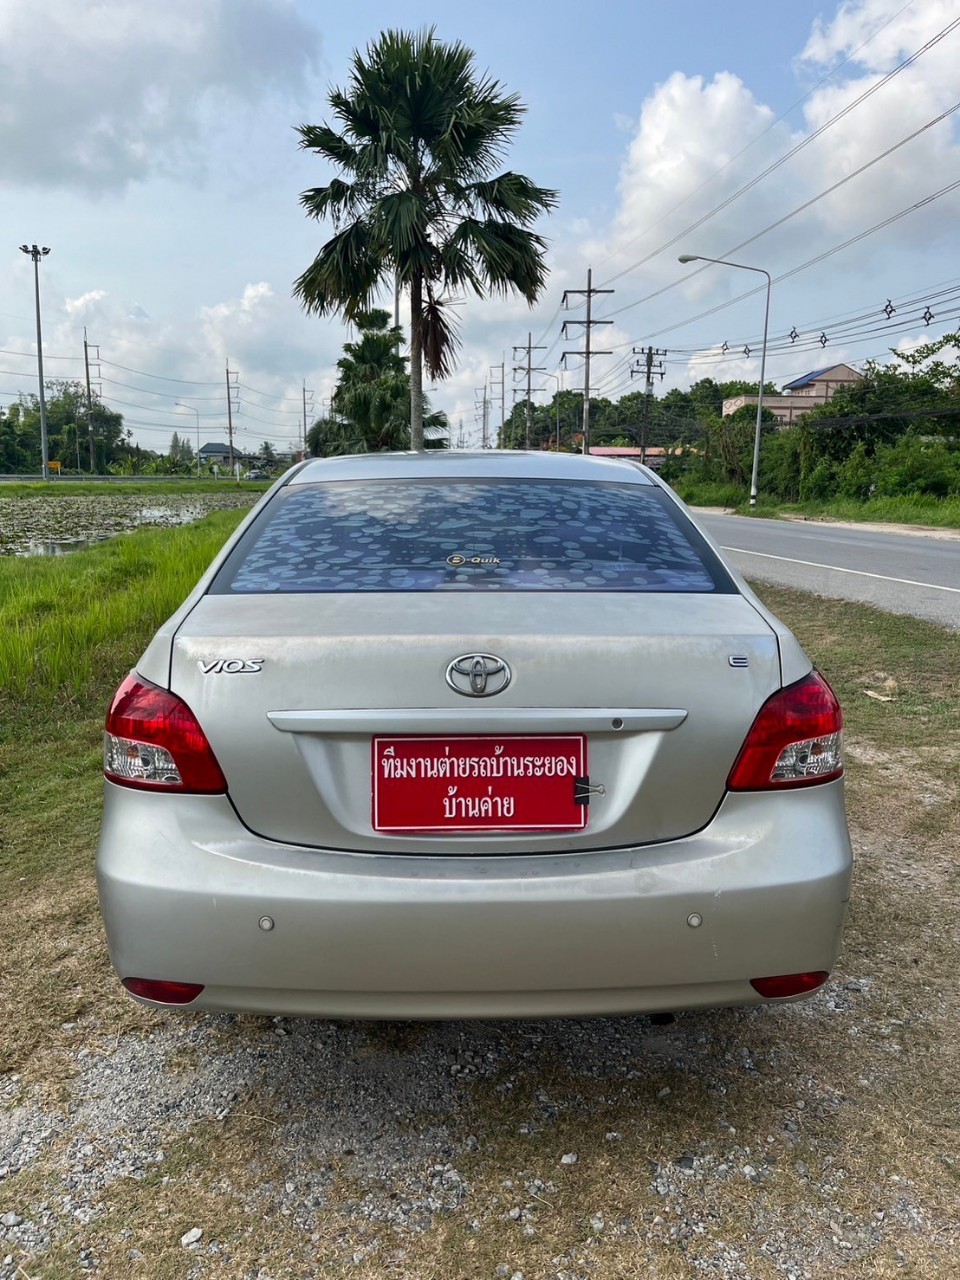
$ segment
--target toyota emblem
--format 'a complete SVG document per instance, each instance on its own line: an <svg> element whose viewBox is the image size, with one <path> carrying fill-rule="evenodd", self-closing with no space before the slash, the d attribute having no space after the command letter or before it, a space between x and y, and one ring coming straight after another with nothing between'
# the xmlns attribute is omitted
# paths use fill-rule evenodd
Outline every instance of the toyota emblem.
<svg viewBox="0 0 960 1280"><path fill-rule="evenodd" d="M465 696L488 697L502 692L509 684L512 678L511 668L504 660L494 655L473 653L459 656L448 665L445 675L447 685L456 692Z"/></svg>

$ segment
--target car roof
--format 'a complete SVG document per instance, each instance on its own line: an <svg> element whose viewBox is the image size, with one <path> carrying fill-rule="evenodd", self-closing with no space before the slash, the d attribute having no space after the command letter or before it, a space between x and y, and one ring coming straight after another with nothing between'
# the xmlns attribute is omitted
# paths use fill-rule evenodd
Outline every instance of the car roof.
<svg viewBox="0 0 960 1280"><path fill-rule="evenodd" d="M456 450L429 450L422 452L383 453L310 459L287 480L290 485L308 484L320 481L397 478L504 478L611 481L651 485L657 484L650 472L628 459L594 457L576 454L507 450L487 450L472 452Z"/></svg>

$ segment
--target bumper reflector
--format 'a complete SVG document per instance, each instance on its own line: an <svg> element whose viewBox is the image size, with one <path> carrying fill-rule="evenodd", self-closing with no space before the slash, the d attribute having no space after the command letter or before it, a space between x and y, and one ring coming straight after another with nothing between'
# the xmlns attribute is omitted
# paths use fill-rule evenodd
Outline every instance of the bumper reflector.
<svg viewBox="0 0 960 1280"><path fill-rule="evenodd" d="M134 995L158 1003L169 1005L186 1005L195 1000L204 989L203 984L136 978L123 978L122 985Z"/></svg>
<svg viewBox="0 0 960 1280"><path fill-rule="evenodd" d="M829 976L827 971L811 972L751 979L751 984L757 992L766 998L782 998L809 993L822 986Z"/></svg>

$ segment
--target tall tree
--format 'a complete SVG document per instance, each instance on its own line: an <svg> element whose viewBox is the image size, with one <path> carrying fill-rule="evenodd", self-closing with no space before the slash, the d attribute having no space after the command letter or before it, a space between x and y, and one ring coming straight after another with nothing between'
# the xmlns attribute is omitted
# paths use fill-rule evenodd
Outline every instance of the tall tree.
<svg viewBox="0 0 960 1280"><path fill-rule="evenodd" d="M81 469L86 469L89 459L86 396L82 384L66 380L52 380L45 383L45 399L49 456L52 461L61 461L65 468L76 468L78 433L81 456ZM39 471L41 451L39 401L35 394L21 394L18 400L7 407L5 433L15 439L18 459L17 471ZM94 394L91 421L95 440L96 470L101 472L130 452L130 431L124 427L122 415L105 407Z"/></svg>
<svg viewBox="0 0 960 1280"><path fill-rule="evenodd" d="M402 338L401 330L390 325L389 314L380 308L357 316L359 340L345 344L343 355L337 364L340 376L331 401L331 415L314 423L306 440L312 454L325 456L348 453L405 450L410 447L410 381L405 358L398 353ZM447 420L443 413L431 412L426 396L421 396L424 431L434 447L446 447Z"/></svg>
<svg viewBox="0 0 960 1280"><path fill-rule="evenodd" d="M502 84L475 72L473 52L461 43L443 44L430 28L419 32L387 31L353 59L348 87L331 93L328 101L339 130L326 124L299 126L301 145L334 165L343 176L301 194L301 205L316 219L330 218L336 232L295 283L294 292L307 311L322 315L338 312L351 320L370 308L379 289L396 281L409 290L411 321L410 415L412 448L423 449L423 367L434 378L445 378L454 368L458 339L450 305L452 296L469 288L478 296L516 291L532 305L545 285L544 240L529 228L541 214L556 205L556 193L515 172L494 173L526 110L517 95L505 93Z"/></svg>

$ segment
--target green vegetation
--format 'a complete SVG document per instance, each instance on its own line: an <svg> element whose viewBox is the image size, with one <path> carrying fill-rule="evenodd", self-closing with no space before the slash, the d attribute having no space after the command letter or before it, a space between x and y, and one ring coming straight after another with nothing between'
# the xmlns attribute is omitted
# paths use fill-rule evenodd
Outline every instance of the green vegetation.
<svg viewBox="0 0 960 1280"><path fill-rule="evenodd" d="M137 447L130 444L130 431L124 428L122 415L106 408L95 395L88 415L86 390L80 382L52 381L45 384L45 400L49 460L61 463L64 470L89 472L91 463L90 439L93 435L94 470L101 474L131 455ZM7 474L41 472L41 438L39 397L32 394L22 396L4 410L0 409L0 472Z"/></svg>
<svg viewBox="0 0 960 1280"><path fill-rule="evenodd" d="M402 333L399 327L390 326L388 311L375 309L358 315L355 322L360 334L359 341L345 343L344 354L338 362L339 379L332 398L330 416L316 420L308 433L307 442L311 455L322 456L410 449L410 378L405 357L401 356ZM447 447L447 419L443 413L431 413L425 395L423 401L423 425L426 447Z"/></svg>
<svg viewBox="0 0 960 1280"><path fill-rule="evenodd" d="M686 393L674 388L659 398L639 390L630 392L615 400L593 395L590 405L591 444L599 446L658 446L676 450L703 441L704 424L720 419L723 400L736 396L757 394L757 384L737 379L719 383L708 378L697 381ZM583 397L581 392L562 390L552 395L548 403L531 405L531 441L534 448L555 448L559 428L561 450L579 451L582 443ZM507 419L505 435L507 448L524 448L526 436L526 398L516 402ZM765 383L765 394L777 394L777 388L771 383ZM750 420L755 423L755 411Z"/></svg>
<svg viewBox="0 0 960 1280"><path fill-rule="evenodd" d="M189 437L174 431L166 454L136 445L121 413L108 409L94 392L88 412L86 390L80 382L59 380L44 383L49 462L59 465L62 475L141 475L198 478L196 454ZM0 474L40 474L42 464L39 396L21 394L17 401L0 410ZM256 456L267 470L279 463L273 446L265 440ZM216 479L208 463L201 462L200 473L209 480Z"/></svg>
<svg viewBox="0 0 960 1280"><path fill-rule="evenodd" d="M0 558L0 704L29 698L35 705L80 705L95 697L99 702L139 656L157 625L176 609L245 512L219 512L194 525L171 531L147 530L112 540L100 546L49 559Z"/></svg>
<svg viewBox="0 0 960 1280"><path fill-rule="evenodd" d="M761 490L757 508L750 508L748 490L736 486L692 483L684 479L676 483L677 493L688 505L703 507L725 507L741 514L769 518L786 517L856 522L890 523L960 530L960 496L941 498L919 495L873 498L861 502L850 499L796 503L783 503L773 500Z"/></svg>
<svg viewBox="0 0 960 1280"><path fill-rule="evenodd" d="M886 500L960 500L960 355L960 335L949 334L908 354L896 353L890 365L867 361L862 380L839 389L836 394L785 430L769 423L763 430L758 489L765 501L780 504L821 504L882 502ZM737 506L746 500L755 431L755 413L747 406L729 417L702 416L698 435L672 449L661 474L689 500L707 504L709 490L730 485L736 491L725 505ZM954 515L941 516L930 523L955 523ZM956 354L951 362L939 358L948 347Z"/></svg>
<svg viewBox="0 0 960 1280"><path fill-rule="evenodd" d="M310 217L331 220L337 231L295 283L295 293L308 311L321 315L341 313L351 320L369 310L381 288L396 284L409 290L411 317L410 423L412 448L423 449L422 368L436 379L451 373L458 343L451 300L469 290L478 296L516 292L532 305L546 284L545 242L529 228L541 214L555 206L557 194L514 172L495 173L499 161L518 129L525 109L517 98L485 74L477 75L473 53L461 43L442 44L431 31L387 31L354 57L348 88L331 92L329 103L340 132L326 124L299 126L301 144L344 175L302 194L301 202Z"/></svg>

